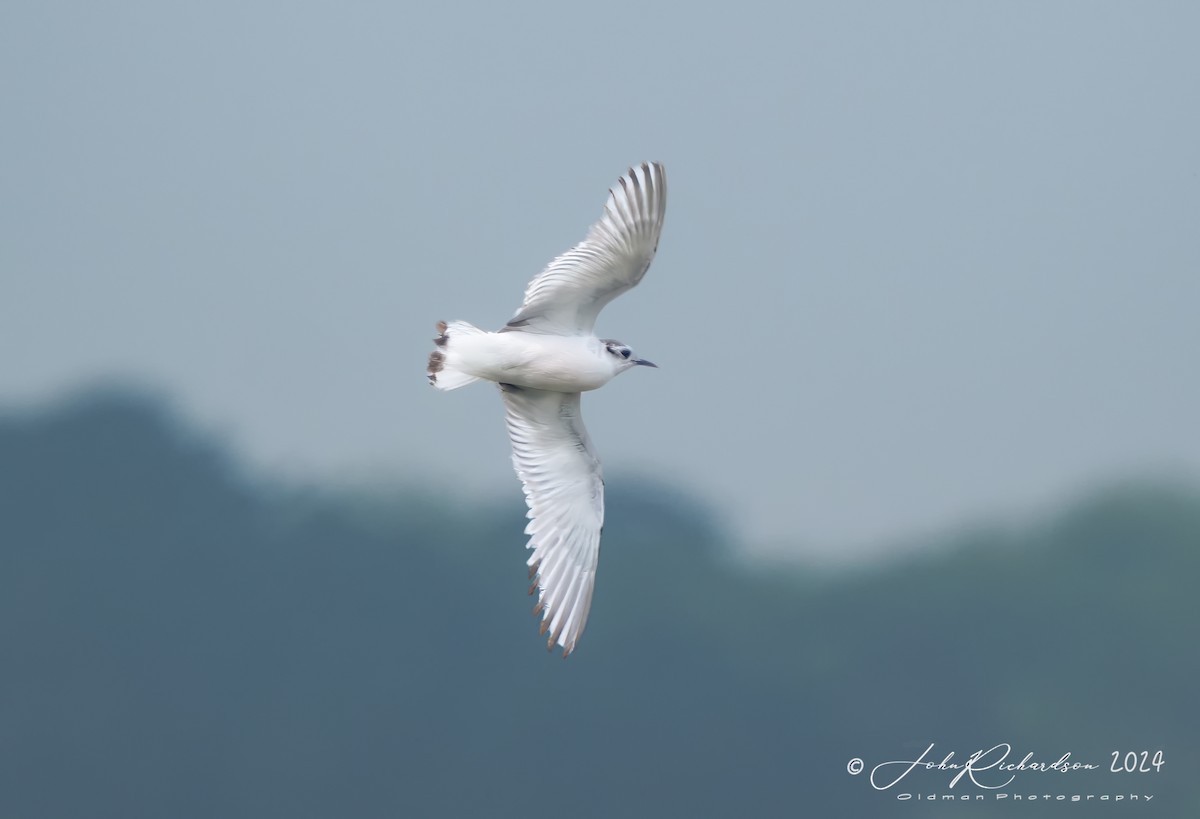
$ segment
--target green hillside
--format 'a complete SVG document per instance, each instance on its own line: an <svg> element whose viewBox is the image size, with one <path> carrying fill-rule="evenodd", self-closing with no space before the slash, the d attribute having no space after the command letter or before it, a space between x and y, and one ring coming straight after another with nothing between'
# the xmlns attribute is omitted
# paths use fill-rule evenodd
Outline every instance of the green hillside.
<svg viewBox="0 0 1200 819"><path fill-rule="evenodd" d="M0 817L351 817L443 816L700 817L1200 815L1200 602L1200 493L1189 487L1141 485L1100 493L1035 526L979 530L916 558L837 575L745 567L703 504L634 478L610 478L603 560L588 631L570 660L545 653L526 595L521 502L516 484L507 504L464 508L425 494L399 495L390 506L320 490L299 491L250 477L223 447L189 429L157 400L112 391L0 420ZM871 788L870 766L955 751L955 760L1004 742L1047 763L1063 755L1101 766L1094 771L1020 773L1004 799L941 771L915 771L891 790ZM1166 764L1154 773L1112 773L1112 752L1162 751ZM899 793L986 797L969 807L896 798ZM1041 795L1095 795L1094 808L1044 803ZM1155 797L1137 806L1097 798L1137 793ZM865 759L868 772L851 777L847 761Z"/></svg>

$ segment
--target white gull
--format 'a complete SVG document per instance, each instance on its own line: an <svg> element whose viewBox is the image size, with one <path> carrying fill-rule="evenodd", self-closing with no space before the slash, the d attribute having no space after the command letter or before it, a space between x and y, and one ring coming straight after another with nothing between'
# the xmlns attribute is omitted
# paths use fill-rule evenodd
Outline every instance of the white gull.
<svg viewBox="0 0 1200 819"><path fill-rule="evenodd" d="M583 631L591 604L604 512L602 468L580 414L580 392L599 388L620 373L639 365L655 367L617 340L597 338L593 329L598 312L609 302L640 283L656 252L666 206L665 168L659 163L645 163L628 171L611 190L602 216L578 245L557 258L529 282L521 308L499 332L486 332L464 321L438 322L437 348L429 358L427 377L440 390L453 390L479 380L495 381L501 387L516 473L522 482L528 507L529 576L540 596L533 612L542 616L541 634L549 633L547 648L559 644L569 656Z"/></svg>

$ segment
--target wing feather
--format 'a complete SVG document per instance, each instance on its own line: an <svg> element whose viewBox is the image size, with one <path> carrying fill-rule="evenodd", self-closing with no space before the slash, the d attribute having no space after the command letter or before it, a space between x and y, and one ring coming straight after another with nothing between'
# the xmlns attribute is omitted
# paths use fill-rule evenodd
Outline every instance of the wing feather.
<svg viewBox="0 0 1200 819"><path fill-rule="evenodd" d="M580 393L558 393L504 385L502 393L506 409L506 420L513 451L514 468L523 485L530 520L524 531L530 536L527 546L531 553L527 562L540 597L534 611L542 616L541 633L549 632L548 649L557 644L570 655L585 627L592 597L604 513L602 469L580 415Z"/></svg>
<svg viewBox="0 0 1200 819"><path fill-rule="evenodd" d="M662 163L644 163L627 172L610 191L601 219L591 227L584 240L570 250L554 259L544 270L530 281L521 307L502 331L518 331L567 335L586 335L592 333L597 315L605 305L640 282L654 257L664 219L666 202L666 177Z"/></svg>

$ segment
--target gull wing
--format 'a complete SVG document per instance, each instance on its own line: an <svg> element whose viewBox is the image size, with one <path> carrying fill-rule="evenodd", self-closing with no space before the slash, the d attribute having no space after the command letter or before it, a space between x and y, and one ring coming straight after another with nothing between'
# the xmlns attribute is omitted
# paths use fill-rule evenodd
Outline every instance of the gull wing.
<svg viewBox="0 0 1200 819"><path fill-rule="evenodd" d="M591 227L584 241L555 259L529 283L522 306L502 330L567 335L590 335L597 316L605 305L640 282L654 257L664 219L667 191L664 165L657 163L644 163L627 172L610 191L602 218Z"/></svg>
<svg viewBox="0 0 1200 819"><path fill-rule="evenodd" d="M502 390L513 453L513 464L524 488L530 521L527 526L530 576L540 596L533 613L542 615L541 634L549 633L547 649L556 643L564 649L564 657L570 654L584 629L591 603L604 513L602 469L580 415L580 394L543 391L504 384Z"/></svg>

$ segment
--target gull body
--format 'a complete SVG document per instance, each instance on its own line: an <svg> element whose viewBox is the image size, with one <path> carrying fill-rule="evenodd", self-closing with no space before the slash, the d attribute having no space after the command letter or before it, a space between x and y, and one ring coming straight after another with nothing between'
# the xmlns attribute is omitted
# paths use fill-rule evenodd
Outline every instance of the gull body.
<svg viewBox="0 0 1200 819"><path fill-rule="evenodd" d="M550 649L557 643L569 656L583 631L590 609L604 515L602 468L580 414L580 393L599 388L619 374L640 365L655 367L617 340L598 338L594 332L595 317L608 302L640 283L655 254L666 208L666 171L660 163L645 163L628 171L610 191L603 214L579 244L554 260L528 283L522 307L502 329L491 333L463 321L437 322L436 346L426 367L429 383L441 390L453 390L480 380L498 383L504 402L515 467L527 500L530 594L539 593L535 611Z"/></svg>
<svg viewBox="0 0 1200 819"><path fill-rule="evenodd" d="M604 342L593 336L563 336L514 332L492 332L472 333L468 331L455 336L457 343L448 346L446 365L480 379L534 389L561 392L589 391L601 387L622 371L636 365L634 361L618 358L608 352Z"/></svg>

